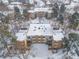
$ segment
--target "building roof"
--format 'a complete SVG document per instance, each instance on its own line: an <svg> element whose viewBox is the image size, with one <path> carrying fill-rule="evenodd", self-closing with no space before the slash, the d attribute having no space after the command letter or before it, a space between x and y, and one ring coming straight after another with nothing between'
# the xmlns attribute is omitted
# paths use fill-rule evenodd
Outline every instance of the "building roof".
<svg viewBox="0 0 79 59"><path fill-rule="evenodd" d="M30 24L30 27L27 33L27 36L52 36L52 29L50 24Z"/></svg>
<svg viewBox="0 0 79 59"><path fill-rule="evenodd" d="M60 30L53 30L53 40L57 41L61 41L64 37L64 32L63 34L62 30L58 29Z"/></svg>
<svg viewBox="0 0 79 59"><path fill-rule="evenodd" d="M36 4L37 7L41 7L45 6L45 3L41 0L36 0L34 1L38 4Z"/></svg>
<svg viewBox="0 0 79 59"><path fill-rule="evenodd" d="M72 0L75 2L79 2L79 0Z"/></svg>
<svg viewBox="0 0 79 59"><path fill-rule="evenodd" d="M16 32L17 41L22 41L26 40L26 34L21 32L17 33Z"/></svg>
<svg viewBox="0 0 79 59"><path fill-rule="evenodd" d="M21 5L23 3L19 2L11 2L11 5Z"/></svg>
<svg viewBox="0 0 79 59"><path fill-rule="evenodd" d="M46 2L46 4L50 4L52 3L48 0Z"/></svg>
<svg viewBox="0 0 79 59"><path fill-rule="evenodd" d="M3 0L1 1L5 4L8 4L10 2L7 0Z"/></svg>
<svg viewBox="0 0 79 59"><path fill-rule="evenodd" d="M52 10L48 10L51 8L45 7L47 8L43 7L45 8L36 8L32 10L28 10L29 13L40 12L52 12Z"/></svg>

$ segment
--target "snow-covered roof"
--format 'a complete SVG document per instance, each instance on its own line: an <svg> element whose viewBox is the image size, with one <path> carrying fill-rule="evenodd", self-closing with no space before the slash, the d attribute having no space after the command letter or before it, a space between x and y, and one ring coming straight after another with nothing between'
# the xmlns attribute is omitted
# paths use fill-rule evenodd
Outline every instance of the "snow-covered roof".
<svg viewBox="0 0 79 59"><path fill-rule="evenodd" d="M70 2L70 0L61 0L61 2L63 2L65 4L69 4Z"/></svg>
<svg viewBox="0 0 79 59"><path fill-rule="evenodd" d="M30 5L31 4L34 4L34 0L29 0Z"/></svg>
<svg viewBox="0 0 79 59"><path fill-rule="evenodd" d="M12 2L9 4L14 5L19 5L23 3L19 2Z"/></svg>
<svg viewBox="0 0 79 59"><path fill-rule="evenodd" d="M64 37L64 32L63 34L62 30L53 30L53 40L57 41L61 41Z"/></svg>
<svg viewBox="0 0 79 59"><path fill-rule="evenodd" d="M73 0L73 2L79 2L79 0Z"/></svg>
<svg viewBox="0 0 79 59"><path fill-rule="evenodd" d="M17 41L22 41L26 40L26 33L18 32L20 33L16 33Z"/></svg>
<svg viewBox="0 0 79 59"><path fill-rule="evenodd" d="M35 0L35 2L37 2L36 6L39 7L45 6L45 3L41 0Z"/></svg>
<svg viewBox="0 0 79 59"><path fill-rule="evenodd" d="M33 10L28 10L29 13L35 13L35 11Z"/></svg>
<svg viewBox="0 0 79 59"><path fill-rule="evenodd" d="M6 6L11 9L14 9L14 6L10 5Z"/></svg>
<svg viewBox="0 0 79 59"><path fill-rule="evenodd" d="M27 33L27 36L52 36L52 29L50 24L30 24L30 27Z"/></svg>
<svg viewBox="0 0 79 59"><path fill-rule="evenodd" d="M13 9L14 9L15 5L8 5L8 8ZM17 8L21 9L24 8L19 5L16 5L16 7L19 7Z"/></svg>
<svg viewBox="0 0 79 59"><path fill-rule="evenodd" d="M20 33L27 33L27 30L19 30Z"/></svg>
<svg viewBox="0 0 79 59"><path fill-rule="evenodd" d="M19 2L15 2L17 3L11 3L9 6L8 4L8 8L11 8L9 9L14 10L14 7L18 7L20 11L21 15L23 13L23 9L25 9L25 8L21 3L21 6Z"/></svg>
<svg viewBox="0 0 79 59"><path fill-rule="evenodd" d="M35 11L38 12L42 11L46 12L49 11L49 8L35 8Z"/></svg>
<svg viewBox="0 0 79 59"><path fill-rule="evenodd" d="M5 4L8 4L10 2L7 0L3 0L1 1Z"/></svg>
<svg viewBox="0 0 79 59"><path fill-rule="evenodd" d="M52 12L52 10L49 10L48 6L47 8L36 8L33 10L28 10L29 13L40 12Z"/></svg>
<svg viewBox="0 0 79 59"><path fill-rule="evenodd" d="M50 4L52 3L48 0L47 0L46 4Z"/></svg>

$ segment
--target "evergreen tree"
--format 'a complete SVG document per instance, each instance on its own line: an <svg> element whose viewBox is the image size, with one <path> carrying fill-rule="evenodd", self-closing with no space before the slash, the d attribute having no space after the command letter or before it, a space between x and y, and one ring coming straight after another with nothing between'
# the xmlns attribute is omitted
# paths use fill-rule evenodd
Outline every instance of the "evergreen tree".
<svg viewBox="0 0 79 59"><path fill-rule="evenodd" d="M69 20L70 25L68 26L71 28L76 29L79 23L78 21L79 17L79 16L78 12L75 12L71 17Z"/></svg>
<svg viewBox="0 0 79 59"><path fill-rule="evenodd" d="M54 12L53 16L56 17L58 16L58 12L57 9L54 8L53 11Z"/></svg>
<svg viewBox="0 0 79 59"><path fill-rule="evenodd" d="M60 14L57 19L62 25L63 23L64 17Z"/></svg>
<svg viewBox="0 0 79 59"><path fill-rule="evenodd" d="M53 16L56 17L58 16L59 7L57 3L54 4L53 12L54 12Z"/></svg>
<svg viewBox="0 0 79 59"><path fill-rule="evenodd" d="M23 12L24 17L26 17L28 12L27 13L27 9L24 9Z"/></svg>
<svg viewBox="0 0 79 59"><path fill-rule="evenodd" d="M16 18L14 19L21 19L21 15L22 16L18 7L14 7L15 13L14 17Z"/></svg>
<svg viewBox="0 0 79 59"><path fill-rule="evenodd" d="M20 12L19 8L18 7L14 7L14 11L18 13Z"/></svg>
<svg viewBox="0 0 79 59"><path fill-rule="evenodd" d="M79 19L79 13L76 11L72 16L73 21L74 20Z"/></svg>
<svg viewBox="0 0 79 59"><path fill-rule="evenodd" d="M79 40L79 35L75 33L70 33L69 36L69 38L72 42L75 41Z"/></svg>
<svg viewBox="0 0 79 59"><path fill-rule="evenodd" d="M59 7L57 3L56 4L55 2L54 7L57 11L59 11Z"/></svg>
<svg viewBox="0 0 79 59"><path fill-rule="evenodd" d="M65 4L62 4L60 8L60 13L64 13L64 12L66 8L65 9Z"/></svg>

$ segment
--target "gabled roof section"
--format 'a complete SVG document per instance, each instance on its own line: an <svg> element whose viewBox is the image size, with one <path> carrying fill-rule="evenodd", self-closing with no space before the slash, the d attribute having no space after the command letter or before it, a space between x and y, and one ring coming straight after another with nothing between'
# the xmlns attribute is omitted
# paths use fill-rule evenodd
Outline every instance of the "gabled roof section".
<svg viewBox="0 0 79 59"><path fill-rule="evenodd" d="M50 24L30 24L30 27L27 33L27 36L52 36L52 28Z"/></svg>

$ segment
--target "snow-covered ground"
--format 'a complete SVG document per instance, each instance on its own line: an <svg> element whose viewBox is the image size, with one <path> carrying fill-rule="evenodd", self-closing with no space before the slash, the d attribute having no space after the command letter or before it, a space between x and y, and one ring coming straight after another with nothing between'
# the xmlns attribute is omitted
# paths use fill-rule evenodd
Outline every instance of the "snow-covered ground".
<svg viewBox="0 0 79 59"><path fill-rule="evenodd" d="M29 54L27 55L27 53L23 55L23 54L15 55L15 56L11 56L11 57L8 56L8 57L5 57L6 58L0 57L0 59L14 59L15 58L15 59L24 59L25 58L25 59L65 59L67 58L70 59L71 58L71 59L79 59L79 56L75 53L74 49L72 49L72 53L71 53L71 51L68 52L68 55L66 51L65 52L63 52L64 49L59 49L59 50L57 50L57 52L52 52L53 50L52 51L48 50L48 46L46 44L33 44L31 47L32 48ZM74 53L72 54L72 53Z"/></svg>
<svg viewBox="0 0 79 59"><path fill-rule="evenodd" d="M31 52L29 56L28 55L28 59L47 59L48 57L48 45L44 44L33 44L31 47Z"/></svg>

